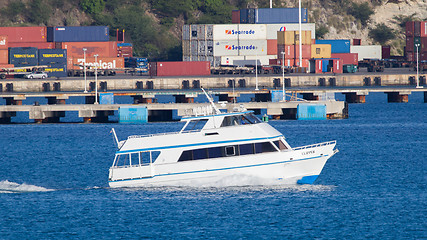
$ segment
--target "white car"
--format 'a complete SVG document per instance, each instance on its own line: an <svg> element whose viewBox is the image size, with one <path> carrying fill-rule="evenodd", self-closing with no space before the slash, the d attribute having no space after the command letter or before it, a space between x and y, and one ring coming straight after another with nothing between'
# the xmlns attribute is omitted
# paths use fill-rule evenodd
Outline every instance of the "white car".
<svg viewBox="0 0 427 240"><path fill-rule="evenodd" d="M39 72L33 72L24 76L24 77L28 79L39 78L44 79L48 77L48 74L45 72L37 71Z"/></svg>

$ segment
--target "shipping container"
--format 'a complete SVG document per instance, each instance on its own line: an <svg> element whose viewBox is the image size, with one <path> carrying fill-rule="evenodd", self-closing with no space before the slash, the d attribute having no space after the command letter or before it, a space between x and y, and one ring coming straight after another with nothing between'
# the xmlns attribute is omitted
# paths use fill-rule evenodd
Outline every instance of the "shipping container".
<svg viewBox="0 0 427 240"><path fill-rule="evenodd" d="M248 23L251 24L255 24L256 22L256 9L250 8L252 9L248 9Z"/></svg>
<svg viewBox="0 0 427 240"><path fill-rule="evenodd" d="M423 21L422 23L421 21L421 29L420 33L421 37L427 37L427 21Z"/></svg>
<svg viewBox="0 0 427 240"><path fill-rule="evenodd" d="M0 62L0 69L14 68L14 65L12 64L1 64Z"/></svg>
<svg viewBox="0 0 427 240"><path fill-rule="evenodd" d="M406 36L409 37L413 37L414 35L414 22L412 21L408 22L406 22Z"/></svg>
<svg viewBox="0 0 427 240"><path fill-rule="evenodd" d="M311 62L310 67L310 72L313 73L322 73L323 65L322 67L323 61L322 59L313 59L309 62Z"/></svg>
<svg viewBox="0 0 427 240"><path fill-rule="evenodd" d="M283 62L284 66L288 67L292 67L295 66L295 59L285 59ZM282 65L282 59L277 59L277 65Z"/></svg>
<svg viewBox="0 0 427 240"><path fill-rule="evenodd" d="M182 42L183 56L189 56L191 55L190 48L190 41L188 40L183 40Z"/></svg>
<svg viewBox="0 0 427 240"><path fill-rule="evenodd" d="M17 42L13 43L9 43L9 47L35 47L39 49L55 49L55 43L49 42Z"/></svg>
<svg viewBox="0 0 427 240"><path fill-rule="evenodd" d="M353 39L353 45L357 45L355 46L360 45L361 45L361 39Z"/></svg>
<svg viewBox="0 0 427 240"><path fill-rule="evenodd" d="M263 55L267 55L267 40L254 40L250 41L214 41L214 46L213 48L214 52L214 56L252 56L257 55L261 56Z"/></svg>
<svg viewBox="0 0 427 240"><path fill-rule="evenodd" d="M198 56L198 41L196 40L191 40L190 43L190 56Z"/></svg>
<svg viewBox="0 0 427 240"><path fill-rule="evenodd" d="M183 42L185 40L189 40L191 39L190 26L191 25L184 25L182 29L182 38Z"/></svg>
<svg viewBox="0 0 427 240"><path fill-rule="evenodd" d="M277 46L278 50L277 54L277 58L280 59L284 58L285 59L294 59L295 57L295 45L280 45L278 44Z"/></svg>
<svg viewBox="0 0 427 240"><path fill-rule="evenodd" d="M326 105L322 104L309 104L305 103L303 104L298 104L297 109L297 119L300 120L326 120L327 118L327 110Z"/></svg>
<svg viewBox="0 0 427 240"><path fill-rule="evenodd" d="M47 72L48 76L51 77L58 77L56 78L63 77L67 77L67 62L60 64L59 63L55 64L49 65L49 67L45 68L45 70L43 71Z"/></svg>
<svg viewBox="0 0 427 240"><path fill-rule="evenodd" d="M206 61L199 61L195 62L154 62L150 63L150 75L153 76L190 76L195 75L193 76L204 75L210 75L210 62Z"/></svg>
<svg viewBox="0 0 427 240"><path fill-rule="evenodd" d="M59 49L38 49L39 65L62 65L67 64L67 50Z"/></svg>
<svg viewBox="0 0 427 240"><path fill-rule="evenodd" d="M123 106L119 107L119 123L130 123L134 124L147 123L148 121L148 116L149 116L147 107L139 106L130 106L132 107L126 106Z"/></svg>
<svg viewBox="0 0 427 240"><path fill-rule="evenodd" d="M277 34L277 40L278 44L283 45L294 45L295 43L295 32L293 31L278 31Z"/></svg>
<svg viewBox="0 0 427 240"><path fill-rule="evenodd" d="M420 52L427 52L427 37L421 37L421 47Z"/></svg>
<svg viewBox="0 0 427 240"><path fill-rule="evenodd" d="M213 41L209 40L210 41L206 41L206 46L207 56L213 56Z"/></svg>
<svg viewBox="0 0 427 240"><path fill-rule="evenodd" d="M267 39L277 39L277 32L280 31L299 31L299 24L266 24L267 35ZM301 24L301 30L304 31L310 31L311 33L311 39L315 39L315 24L313 23L305 23Z"/></svg>
<svg viewBox="0 0 427 240"><path fill-rule="evenodd" d="M109 26L56 26L54 27L47 27L47 40L50 42L98 42L109 41Z"/></svg>
<svg viewBox="0 0 427 240"><path fill-rule="evenodd" d="M299 23L299 9L297 8L261 8L255 10L255 19L256 17L255 23L259 24L263 24L286 23ZM302 7L301 12L301 21L302 23L306 23L308 22L307 15L307 9Z"/></svg>
<svg viewBox="0 0 427 240"><path fill-rule="evenodd" d="M302 45L311 45L312 41L311 43L311 31L302 31ZM295 43L293 44L299 44L300 40L299 33L299 31L295 31L294 34L295 32Z"/></svg>
<svg viewBox="0 0 427 240"><path fill-rule="evenodd" d="M117 41L110 41L108 42L63 42L59 44L60 49L67 49L67 55L70 57L83 57L84 53L83 49L86 48L86 57L92 57L97 54L101 57L117 57Z"/></svg>
<svg viewBox="0 0 427 240"><path fill-rule="evenodd" d="M275 59L277 57L274 55L267 55L265 56L225 56L221 57L221 64L224 65L236 65L240 66L249 65L255 65L255 63L258 63L258 65L269 65L271 59Z"/></svg>
<svg viewBox="0 0 427 240"><path fill-rule="evenodd" d="M278 51L277 53L277 40L267 40L267 55L277 55Z"/></svg>
<svg viewBox="0 0 427 240"><path fill-rule="evenodd" d="M302 47L302 58L309 59L311 58L311 45L304 45L300 46ZM294 45L295 51L295 58L298 58L299 60L300 54L300 50L299 45Z"/></svg>
<svg viewBox="0 0 427 240"><path fill-rule="evenodd" d="M314 58L331 58L331 45L329 44L313 44L315 45L311 45L311 57Z"/></svg>
<svg viewBox="0 0 427 240"><path fill-rule="evenodd" d="M240 10L232 10L232 24L239 24L240 22Z"/></svg>
<svg viewBox="0 0 427 240"><path fill-rule="evenodd" d="M417 22L419 21L415 22L414 23L414 36L416 37L420 37L421 35L421 22Z"/></svg>
<svg viewBox="0 0 427 240"><path fill-rule="evenodd" d="M248 24L248 9L241 9L240 12L240 24Z"/></svg>
<svg viewBox="0 0 427 240"><path fill-rule="evenodd" d="M4 36L8 36L8 39L9 43L22 42L46 42L47 38L46 27L0 27L0 35Z"/></svg>
<svg viewBox="0 0 427 240"><path fill-rule="evenodd" d="M132 43L124 43L118 42L117 44L118 48L123 47L132 47L133 46Z"/></svg>
<svg viewBox="0 0 427 240"><path fill-rule="evenodd" d="M230 41L231 40L266 40L266 25L262 24L229 24L225 25L213 25L213 40L215 41L226 40Z"/></svg>
<svg viewBox="0 0 427 240"><path fill-rule="evenodd" d="M332 55L331 53L331 58L337 58L342 59L344 65L345 64L354 65L358 65L358 54L356 53L333 53Z"/></svg>
<svg viewBox="0 0 427 240"><path fill-rule="evenodd" d="M351 46L350 51L352 53L358 53L358 61L360 61L364 59L381 59L382 55L382 49L381 45L365 45L367 46L361 45L363 46Z"/></svg>
<svg viewBox="0 0 427 240"><path fill-rule="evenodd" d="M411 52L407 51L406 53L405 51L406 56L406 60L409 61L416 61L416 56L414 52Z"/></svg>
<svg viewBox="0 0 427 240"><path fill-rule="evenodd" d="M310 65L310 59L302 59L302 65L301 67L308 68ZM295 65L296 67L300 67L299 61L299 60L297 57L295 60L294 58Z"/></svg>
<svg viewBox="0 0 427 240"><path fill-rule="evenodd" d="M427 61L427 52L424 52L420 54L419 61Z"/></svg>
<svg viewBox="0 0 427 240"><path fill-rule="evenodd" d="M414 37L411 37L407 36L406 39L406 51L410 51L411 52L415 51L414 46Z"/></svg>
<svg viewBox="0 0 427 240"><path fill-rule="evenodd" d="M330 44L331 46L331 53L350 53L350 40L344 40L346 39L340 40L342 39L338 39L334 40L316 40L316 44Z"/></svg>
<svg viewBox="0 0 427 240"><path fill-rule="evenodd" d="M0 36L0 50L8 50L8 37L6 36Z"/></svg>
<svg viewBox="0 0 427 240"><path fill-rule="evenodd" d="M332 72L335 73L343 73L343 61L340 59L333 59L333 67Z"/></svg>
<svg viewBox="0 0 427 240"><path fill-rule="evenodd" d="M0 50L0 64L8 64L9 60L9 51L7 50Z"/></svg>
<svg viewBox="0 0 427 240"><path fill-rule="evenodd" d="M382 59L390 59L391 55L391 46L382 46Z"/></svg>
<svg viewBox="0 0 427 240"><path fill-rule="evenodd" d="M92 67L93 69L96 65L99 69L117 69L124 68L124 58L114 57L98 57L96 62L94 57L86 57L86 65ZM72 57L68 56L67 59L67 63L68 69L77 70L83 69L84 62L84 58L82 57Z"/></svg>
<svg viewBox="0 0 427 240"><path fill-rule="evenodd" d="M9 64L13 64L17 67L32 66L37 66L38 64L38 49L29 47L27 48L9 48Z"/></svg>
<svg viewBox="0 0 427 240"><path fill-rule="evenodd" d="M133 55L133 47L119 47L118 51L117 52L117 57L121 57L125 56L128 57L132 57Z"/></svg>

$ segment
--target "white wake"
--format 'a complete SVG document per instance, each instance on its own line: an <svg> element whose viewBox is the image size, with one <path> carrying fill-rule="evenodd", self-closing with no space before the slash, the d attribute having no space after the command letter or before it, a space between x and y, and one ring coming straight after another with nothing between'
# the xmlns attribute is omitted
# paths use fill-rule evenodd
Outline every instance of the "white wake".
<svg viewBox="0 0 427 240"><path fill-rule="evenodd" d="M28 184L24 183L20 184L14 182L10 182L7 180L2 180L4 181L0 181L0 193L17 193L36 192L45 192L54 191L53 189L49 189L42 187Z"/></svg>

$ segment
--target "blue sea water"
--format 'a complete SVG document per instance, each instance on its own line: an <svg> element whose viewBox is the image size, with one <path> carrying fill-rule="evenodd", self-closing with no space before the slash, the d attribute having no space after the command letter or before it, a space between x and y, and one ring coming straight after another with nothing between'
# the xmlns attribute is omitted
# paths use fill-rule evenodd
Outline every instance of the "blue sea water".
<svg viewBox="0 0 427 240"><path fill-rule="evenodd" d="M26 124L0 125L0 239L220 239L425 239L427 227L426 185L427 105L422 99L422 95L412 94L408 103L386 103L386 94L371 94L366 97L367 104L350 104L349 119L317 121L269 121L272 125L284 134L292 147L337 139L337 148L341 151L328 161L322 173L313 185L290 185L280 186L256 184L257 179L230 179L215 186L167 187L128 189L110 189L107 182L108 172L115 150L113 138L109 132L114 126L120 139L132 134L145 134L178 130L182 123L150 123L143 125L97 124ZM255 186L231 186L240 181L255 182Z"/></svg>

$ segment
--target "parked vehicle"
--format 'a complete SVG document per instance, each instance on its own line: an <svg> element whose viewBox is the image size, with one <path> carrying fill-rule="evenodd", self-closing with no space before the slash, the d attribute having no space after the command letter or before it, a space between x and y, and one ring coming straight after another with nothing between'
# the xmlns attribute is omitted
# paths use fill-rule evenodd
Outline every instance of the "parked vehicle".
<svg viewBox="0 0 427 240"><path fill-rule="evenodd" d="M39 79L44 79L48 77L48 74L45 72L39 71L37 72L33 72L25 75L24 77L28 79L38 78Z"/></svg>

